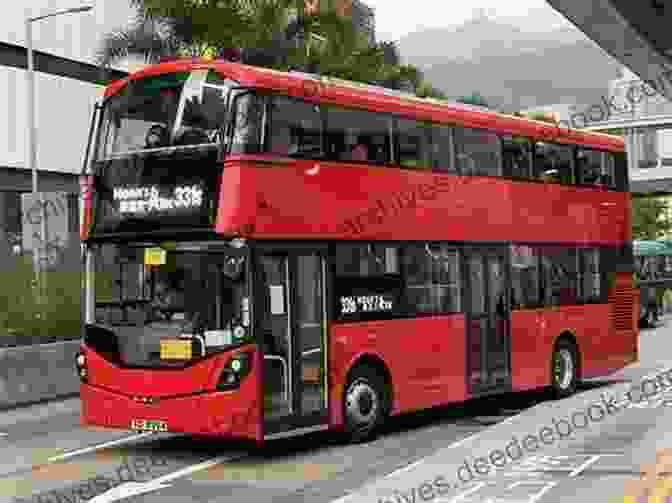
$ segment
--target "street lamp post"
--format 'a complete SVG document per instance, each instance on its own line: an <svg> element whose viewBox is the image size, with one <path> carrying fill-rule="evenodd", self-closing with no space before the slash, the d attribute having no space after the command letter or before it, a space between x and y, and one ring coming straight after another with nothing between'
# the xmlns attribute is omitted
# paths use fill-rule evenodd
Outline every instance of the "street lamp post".
<svg viewBox="0 0 672 503"><path fill-rule="evenodd" d="M27 125L27 151L26 162L27 168L32 172L32 192L35 199L37 198L38 190L37 156L37 138L35 124L35 78L32 31L32 23L44 19L61 15L85 12L92 10L93 6L82 6L78 7L65 9L42 15L26 18L25 24L26 32L27 62L27 70L26 74L27 84L27 110L28 116ZM40 219L41 223L40 233L41 247L44 247L47 236L44 195L42 192L40 197L41 215ZM36 264L36 271L39 275L42 261L46 252L46 247L39 254ZM34 244L34 254L36 249Z"/></svg>
<svg viewBox="0 0 672 503"><path fill-rule="evenodd" d="M32 23L48 18L61 15L85 12L92 10L93 6L80 6L61 10L42 15L26 18L25 24L27 56L27 70L26 74L27 86L27 145L26 166L32 173L32 192L35 201L38 194L37 151L37 138L35 124L35 79L33 45L32 28ZM33 242L33 251L35 258L35 273L40 291L40 304L43 304L45 282L40 280L43 261L47 258L47 250L46 246L47 230L46 209L43 192L39 195L40 213L40 241L39 245Z"/></svg>

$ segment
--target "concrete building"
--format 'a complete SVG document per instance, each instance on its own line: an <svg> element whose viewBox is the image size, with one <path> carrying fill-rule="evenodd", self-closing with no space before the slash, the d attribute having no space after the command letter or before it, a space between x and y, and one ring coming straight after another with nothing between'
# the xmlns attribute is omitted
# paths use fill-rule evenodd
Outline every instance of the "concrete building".
<svg viewBox="0 0 672 503"><path fill-rule="evenodd" d="M609 83L609 96L613 101L610 120L640 120L664 115L672 116L672 102L664 95L649 83L645 82L627 67L623 67L620 78L613 80ZM651 129L646 131L641 131L636 142L638 164L635 168L642 169L666 166L672 166L672 129Z"/></svg>
<svg viewBox="0 0 672 503"><path fill-rule="evenodd" d="M32 22L35 71L37 150L38 190L78 192L79 188L77 176L81 170L93 105L102 89L99 81L101 74L95 63L95 55L104 34L127 24L133 14L127 2L92 1L82 0L80 5L93 5L93 10L85 13L69 14ZM13 245L21 231L21 194L32 190L31 173L26 169L27 135L27 92L26 75L27 61L25 19L79 6L71 0L32 0L28 2L9 2L3 5L3 14L0 18L0 84L3 113L0 117L0 228ZM123 76L125 72L113 72L115 77Z"/></svg>
<svg viewBox="0 0 672 503"><path fill-rule="evenodd" d="M353 22L360 32L361 33L366 35L371 43L375 43L375 13L373 9L359 0L353 0L351 15Z"/></svg>

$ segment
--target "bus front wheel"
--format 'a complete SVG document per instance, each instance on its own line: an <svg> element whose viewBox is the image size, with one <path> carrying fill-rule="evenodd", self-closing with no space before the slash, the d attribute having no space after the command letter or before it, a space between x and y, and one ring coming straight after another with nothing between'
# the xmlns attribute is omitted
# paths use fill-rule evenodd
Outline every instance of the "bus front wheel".
<svg viewBox="0 0 672 503"><path fill-rule="evenodd" d="M577 352L575 346L567 340L562 340L558 342L553 353L551 365L551 386L553 394L555 398L563 398L575 393L577 382Z"/></svg>
<svg viewBox="0 0 672 503"><path fill-rule="evenodd" d="M345 389L343 408L344 408L345 432L347 440L354 443L364 442L374 438L383 422L387 414L388 407L387 403L386 382L375 370L364 367L359 367L354 370Z"/></svg>

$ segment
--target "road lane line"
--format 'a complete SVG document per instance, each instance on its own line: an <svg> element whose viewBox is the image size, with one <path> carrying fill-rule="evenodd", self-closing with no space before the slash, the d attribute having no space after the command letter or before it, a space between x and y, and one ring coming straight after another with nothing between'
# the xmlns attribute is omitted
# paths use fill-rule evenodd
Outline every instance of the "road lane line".
<svg viewBox="0 0 672 503"><path fill-rule="evenodd" d="M602 455L593 455L592 457L571 472L569 473L568 477L574 477L578 475L587 468L591 465L595 463Z"/></svg>
<svg viewBox="0 0 672 503"><path fill-rule="evenodd" d="M247 456L247 454L240 454L236 456L229 455L216 457L198 464L190 466L172 473L148 481L147 484L162 484L191 474L229 461L233 461Z"/></svg>
<svg viewBox="0 0 672 503"><path fill-rule="evenodd" d="M398 474L409 470L416 466L417 466L424 462L424 458L423 458L397 470L386 475L385 478L388 478Z"/></svg>
<svg viewBox="0 0 672 503"><path fill-rule="evenodd" d="M330 503L345 503L353 499L357 496L357 493L353 492L349 493L342 497Z"/></svg>
<svg viewBox="0 0 672 503"><path fill-rule="evenodd" d="M470 440L478 436L481 433L475 433L471 435L452 444L447 447L449 448L453 448L458 447Z"/></svg>
<svg viewBox="0 0 672 503"><path fill-rule="evenodd" d="M242 454L238 455L233 455L221 456L184 468L172 473L144 482L126 482L92 498L87 503L111 503L120 500L170 487L172 485L166 483L173 480L190 475L198 471L204 470L223 463L239 459L247 456L247 454Z"/></svg>
<svg viewBox="0 0 672 503"><path fill-rule="evenodd" d="M437 503L456 503L461 501L465 501L465 499L471 494L476 492L486 485L486 482L479 482L473 487L457 495L449 500L444 498L437 500Z"/></svg>
<svg viewBox="0 0 672 503"><path fill-rule="evenodd" d="M63 460L68 458L113 446L122 444L154 435L152 432L145 432L134 435L96 445L91 446L79 449L49 458L48 458L47 462L51 462Z"/></svg>

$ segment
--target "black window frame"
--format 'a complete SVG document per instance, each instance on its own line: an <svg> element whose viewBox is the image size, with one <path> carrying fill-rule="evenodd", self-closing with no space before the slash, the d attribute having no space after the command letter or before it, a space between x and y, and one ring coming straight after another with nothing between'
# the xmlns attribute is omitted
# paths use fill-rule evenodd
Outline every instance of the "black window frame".
<svg viewBox="0 0 672 503"><path fill-rule="evenodd" d="M439 122L428 119L400 115L351 106L345 106L317 99L313 100L281 93L260 91L253 89L237 88L250 93L264 101L263 123L261 128L260 151L269 154L269 146L271 121L269 108L271 100L275 98L284 98L319 108L322 131L321 144L322 151L321 155L310 156L302 155L296 158L322 160L340 163L359 163L374 166L461 176L478 176L530 182L542 182L577 187L599 188L621 192L629 192L629 186L626 153L573 144L550 141L525 134L511 133L503 133L487 128L466 126L459 123ZM384 162L371 159L363 161L336 158L330 150L331 145L328 138L330 131L330 110L372 115L385 119L386 129L384 150L387 158ZM460 134L465 131L471 131L492 136L499 144L499 148L494 148L490 151L497 156L497 174L485 173L478 170L473 173L466 172L458 156L465 150ZM399 124L403 121L426 125L426 146L430 150L424 154L428 161L427 167L421 162L416 166L404 166L400 160L400 129ZM601 152L603 156L612 156L613 176L611 184L586 184L582 182L578 169L577 155L581 149ZM556 179L546 179L539 176L537 168L540 156L536 146L541 144L550 145L554 148L567 149L571 155L567 156L570 163L569 179L564 181L561 175ZM523 140L530 155L528 175L515 175L507 168L506 157L506 144L514 140ZM440 164L445 169L438 169L441 155L447 152L449 162L447 166ZM441 144L441 152L435 152L435 146ZM436 134L439 129L448 135ZM232 120L232 128L236 128Z"/></svg>

